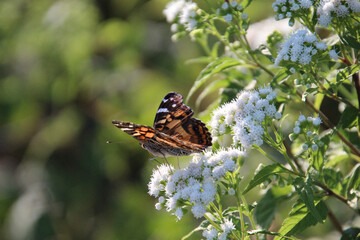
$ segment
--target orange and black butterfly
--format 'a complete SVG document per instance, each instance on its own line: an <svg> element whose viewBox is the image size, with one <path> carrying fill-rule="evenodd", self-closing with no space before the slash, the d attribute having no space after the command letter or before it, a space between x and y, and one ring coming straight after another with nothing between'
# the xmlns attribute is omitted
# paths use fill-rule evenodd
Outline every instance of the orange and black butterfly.
<svg viewBox="0 0 360 240"><path fill-rule="evenodd" d="M184 104L182 95L175 92L170 92L165 96L160 105L155 116L153 127L135 124L130 122L119 121L113 120L112 123L126 133L130 135L139 141L141 146L152 154L159 157L176 156L184 156L200 152L212 145L212 140L211 135L205 124L201 121L192 117L194 113L191 108Z"/></svg>

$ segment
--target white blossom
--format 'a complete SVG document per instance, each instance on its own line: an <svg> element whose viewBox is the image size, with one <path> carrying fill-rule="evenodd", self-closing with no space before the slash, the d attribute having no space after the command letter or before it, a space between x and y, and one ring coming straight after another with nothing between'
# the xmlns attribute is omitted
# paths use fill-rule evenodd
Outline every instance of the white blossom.
<svg viewBox="0 0 360 240"><path fill-rule="evenodd" d="M185 4L185 0L176 0L168 3L163 11L163 14L166 16L167 22L173 22L178 15L182 10Z"/></svg>
<svg viewBox="0 0 360 240"><path fill-rule="evenodd" d="M281 48L275 61L275 65L278 66L281 61L290 61L295 63L299 63L302 65L307 65L312 61L312 57L320 51L324 52L327 48L327 45L319 40L316 35L307 29L300 29L290 35L287 40L283 43Z"/></svg>
<svg viewBox="0 0 360 240"><path fill-rule="evenodd" d="M220 226L223 232L228 234L229 233L233 230L235 229L235 225L233 224L232 219L228 220L229 219L225 219L224 221L225 222L220 225Z"/></svg>
<svg viewBox="0 0 360 240"><path fill-rule="evenodd" d="M212 240L216 239L218 235L218 231L210 225L208 228L209 229L204 230L202 235L208 240Z"/></svg>
<svg viewBox="0 0 360 240"><path fill-rule="evenodd" d="M338 61L338 55L336 51L336 50L333 49L329 51L329 55L331 59L336 61L337 59Z"/></svg>
<svg viewBox="0 0 360 240"><path fill-rule="evenodd" d="M299 134L301 130L300 127L296 126L293 130L295 134Z"/></svg>
<svg viewBox="0 0 360 240"><path fill-rule="evenodd" d="M357 0L321 0L316 10L316 12L318 16L318 23L324 27L328 27L331 24L333 17L339 18L343 18L348 16L351 13L356 13L360 12L360 2Z"/></svg>
<svg viewBox="0 0 360 240"><path fill-rule="evenodd" d="M153 170L152 176L148 185L149 189L149 194L158 198L158 203L154 206L159 210L165 205L166 211L171 212L176 216L178 220L182 218L183 214L183 207L187 207L182 203L187 202L191 204L191 211L196 218L203 217L207 209L207 205L214 201L217 189L216 187L217 181L221 179L226 173L235 171L237 167L235 160L246 155L245 152L235 148L220 149L216 152L210 152L206 151L201 154L194 155L193 159L186 168L177 170L164 164Z"/></svg>
<svg viewBox="0 0 360 240"><path fill-rule="evenodd" d="M273 10L277 13L275 15L275 20L280 20L286 17L290 18L294 16L298 16L302 14L304 9L310 9L313 5L313 1L311 0L292 0L288 1L284 0L276 0L272 5ZM289 22L289 26L293 23Z"/></svg>
<svg viewBox="0 0 360 240"><path fill-rule="evenodd" d="M322 121L321 120L319 117L317 117L313 119L313 124L316 126L320 125Z"/></svg>
<svg viewBox="0 0 360 240"><path fill-rule="evenodd" d="M183 212L181 208L177 208L174 214L177 218L179 221L183 216Z"/></svg>
<svg viewBox="0 0 360 240"><path fill-rule="evenodd" d="M221 8L225 10L229 8L229 4L226 2L224 2L221 7Z"/></svg>
<svg viewBox="0 0 360 240"><path fill-rule="evenodd" d="M231 195L235 195L235 190L232 188L231 187L228 191L228 194Z"/></svg>
<svg viewBox="0 0 360 240"><path fill-rule="evenodd" d="M237 98L232 101L221 106L213 112L211 120L209 124L211 128L213 136L219 136L224 133L220 129L225 125L231 128L233 136L233 141L234 145L240 144L244 149L248 149L254 144L259 146L263 143L262 136L264 133L264 128L267 127L262 125L266 118L271 119L275 118L276 115L281 118L281 114L277 112L275 107L272 102L276 97L276 92L266 86L256 91L242 91ZM216 176L222 176L222 168L216 169Z"/></svg>
<svg viewBox="0 0 360 240"><path fill-rule="evenodd" d="M312 151L317 151L318 149L318 145L314 144L311 146Z"/></svg>
<svg viewBox="0 0 360 240"><path fill-rule="evenodd" d="M156 203L155 206L156 211L157 210L161 210L162 208L162 207L161 203Z"/></svg>
<svg viewBox="0 0 360 240"><path fill-rule="evenodd" d="M232 14L229 13L227 14L223 17L226 22L228 22L228 23L232 21Z"/></svg>
<svg viewBox="0 0 360 240"><path fill-rule="evenodd" d="M179 22L184 25L187 31L192 31L197 24L197 22L194 18L196 15L197 4L190 1L191 2L186 2L180 14L180 18Z"/></svg>

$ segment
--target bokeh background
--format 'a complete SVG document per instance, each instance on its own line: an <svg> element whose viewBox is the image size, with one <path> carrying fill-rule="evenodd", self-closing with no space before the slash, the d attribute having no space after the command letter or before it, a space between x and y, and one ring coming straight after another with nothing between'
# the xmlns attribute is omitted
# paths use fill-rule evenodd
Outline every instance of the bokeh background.
<svg viewBox="0 0 360 240"><path fill-rule="evenodd" d="M154 205L156 200L147 194L147 186L153 166L147 161L151 156L130 137L113 126L110 121L114 119L151 125L158 105L167 92L176 91L186 96L194 81L204 65L185 63L190 59L204 54L197 44L186 38L175 43L171 41L170 27L165 21L162 11L167 0L57 0L0 0L0 239L28 240L55 239L180 239L200 223L188 214L179 222L165 211L156 211ZM272 14L270 1L258 1L247 12L254 22ZM115 144L106 144L106 140L119 141ZM203 107L194 111L200 112L206 108L206 100ZM185 157L181 160L183 165L189 159ZM194 99L187 104L194 107ZM201 238L199 233L193 239ZM176 163L176 158L169 160Z"/></svg>

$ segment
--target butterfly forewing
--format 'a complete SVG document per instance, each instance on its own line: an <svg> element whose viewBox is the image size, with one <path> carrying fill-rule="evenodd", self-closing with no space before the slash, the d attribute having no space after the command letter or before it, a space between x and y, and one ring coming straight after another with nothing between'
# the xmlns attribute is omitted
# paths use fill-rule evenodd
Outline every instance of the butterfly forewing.
<svg viewBox="0 0 360 240"><path fill-rule="evenodd" d="M154 129L158 130L164 133L171 134L171 130L178 126L185 120L193 115L192 109L183 103L183 99L182 95L174 92L169 92L163 99L159 107L155 116L154 123Z"/></svg>

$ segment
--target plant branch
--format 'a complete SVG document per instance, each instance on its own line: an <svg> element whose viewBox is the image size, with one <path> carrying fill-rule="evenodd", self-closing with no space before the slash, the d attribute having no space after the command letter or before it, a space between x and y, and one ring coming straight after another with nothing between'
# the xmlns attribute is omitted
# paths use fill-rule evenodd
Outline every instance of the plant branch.
<svg viewBox="0 0 360 240"><path fill-rule="evenodd" d="M356 90L358 99L358 109L360 112L360 85L359 72L357 72L353 74L352 77L353 81L355 85Z"/></svg>

